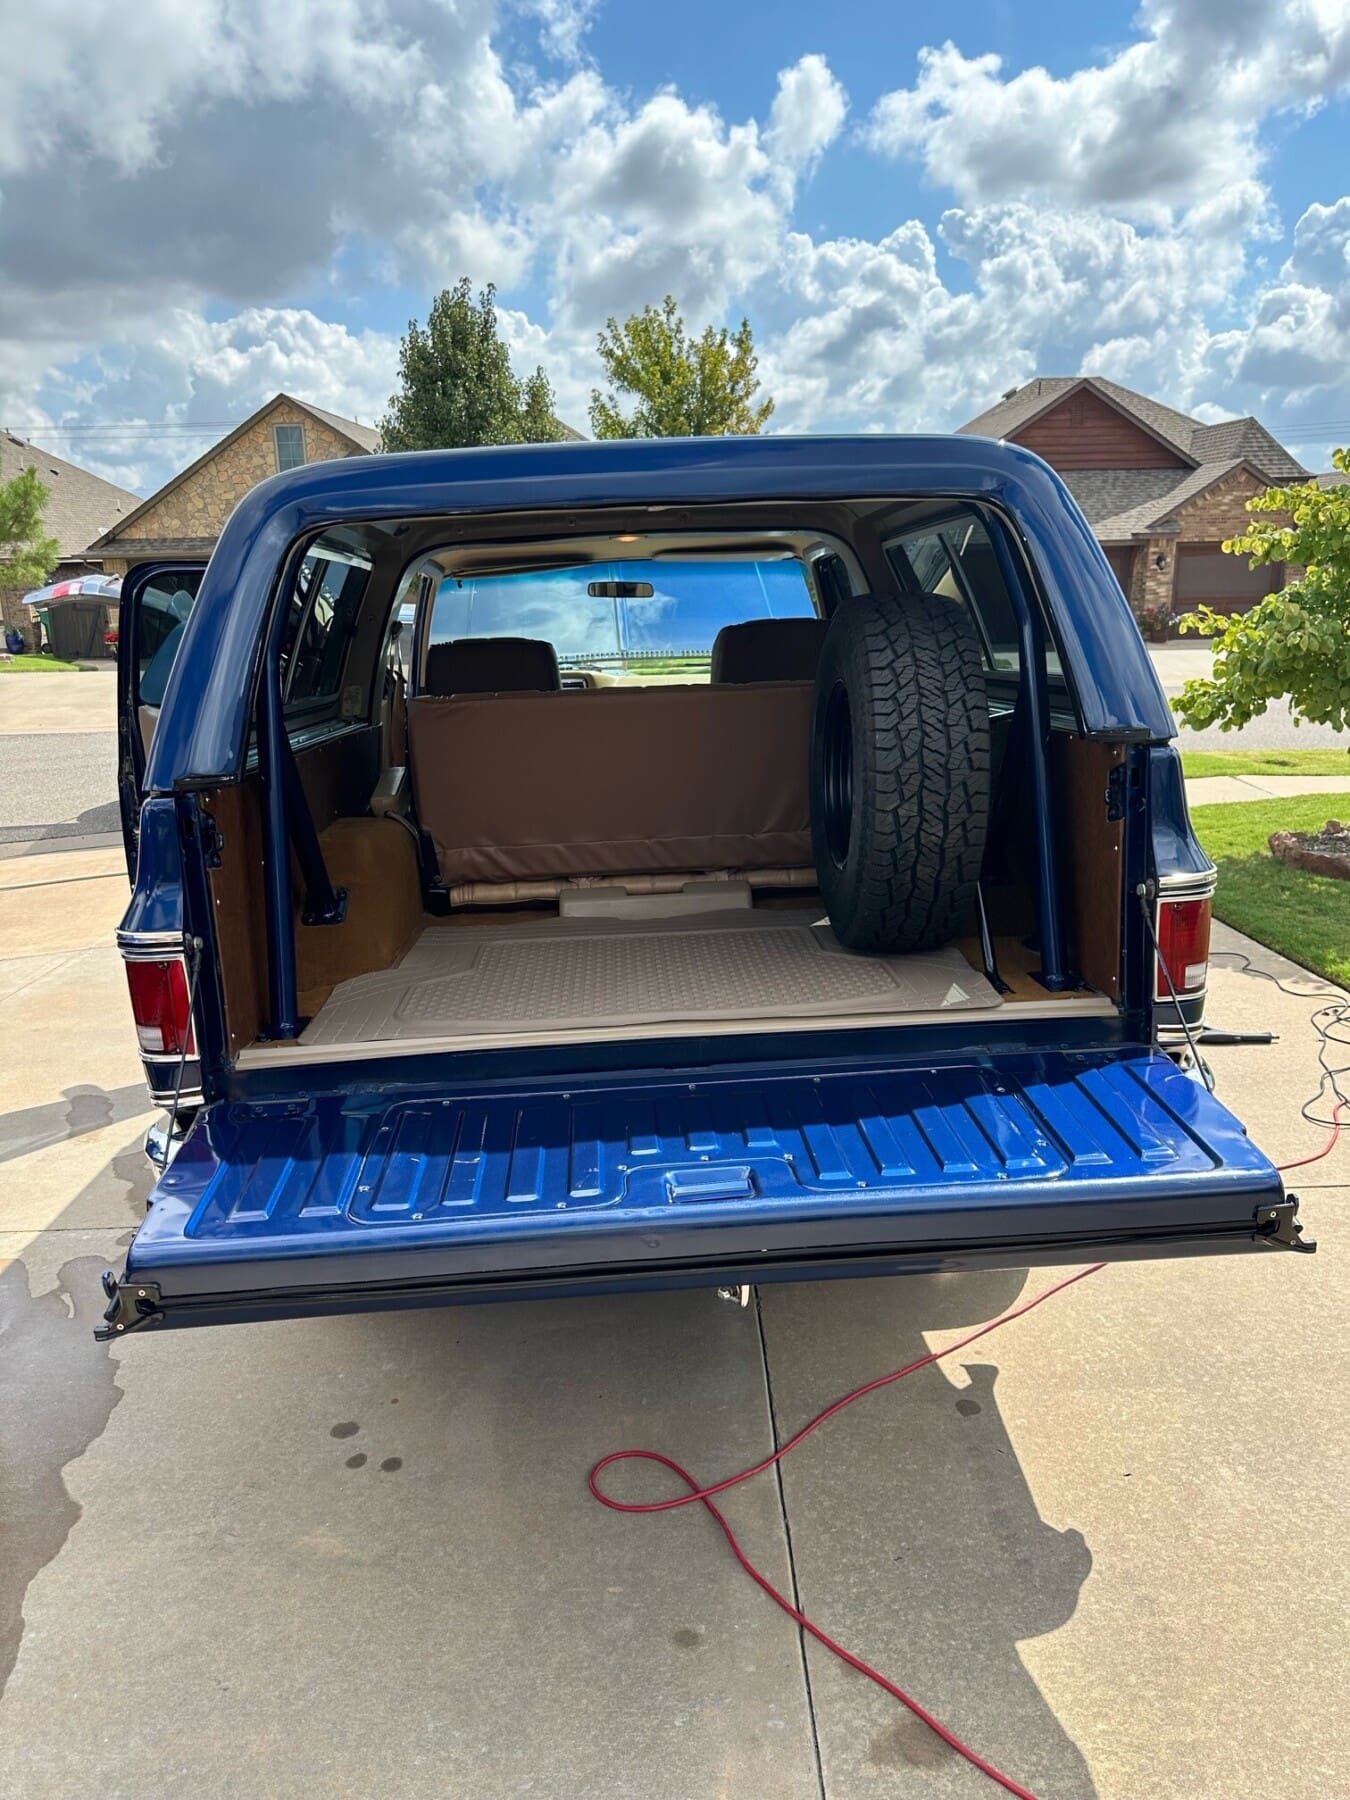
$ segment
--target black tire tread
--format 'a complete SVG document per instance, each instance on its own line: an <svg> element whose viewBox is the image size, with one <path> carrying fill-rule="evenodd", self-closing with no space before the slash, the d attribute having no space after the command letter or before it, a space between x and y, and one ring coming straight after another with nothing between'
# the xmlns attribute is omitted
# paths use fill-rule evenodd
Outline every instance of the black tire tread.
<svg viewBox="0 0 1350 1800"><path fill-rule="evenodd" d="M822 654L815 709L818 730L826 697L839 680L848 689L853 737L853 822L849 850L841 870L826 849L821 819L818 759L813 750L812 803L815 856L823 895L836 937L852 949L891 952L931 949L950 941L970 913L983 858L990 802L990 729L980 640L965 608L939 595L865 596L845 601L834 617Z"/></svg>

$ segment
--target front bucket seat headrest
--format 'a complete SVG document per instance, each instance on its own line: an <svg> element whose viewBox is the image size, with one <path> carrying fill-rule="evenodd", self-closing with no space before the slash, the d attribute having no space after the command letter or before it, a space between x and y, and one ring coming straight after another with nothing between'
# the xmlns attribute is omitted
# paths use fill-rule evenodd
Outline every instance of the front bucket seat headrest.
<svg viewBox="0 0 1350 1800"><path fill-rule="evenodd" d="M439 696L504 692L559 692L561 684L556 652L548 641L505 636L459 639L431 646L427 654L422 692Z"/></svg>
<svg viewBox="0 0 1350 1800"><path fill-rule="evenodd" d="M740 684L782 681L814 681L827 626L826 620L810 617L752 620L723 627L718 633L712 648L710 681L714 684Z"/></svg>

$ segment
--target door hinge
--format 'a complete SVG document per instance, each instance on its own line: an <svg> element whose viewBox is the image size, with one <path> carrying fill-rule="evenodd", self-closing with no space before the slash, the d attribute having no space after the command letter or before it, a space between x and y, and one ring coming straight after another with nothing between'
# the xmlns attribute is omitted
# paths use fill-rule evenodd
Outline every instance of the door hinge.
<svg viewBox="0 0 1350 1800"><path fill-rule="evenodd" d="M1302 1238L1302 1226L1297 1218L1298 1204L1297 1197L1291 1196L1282 1202L1256 1209L1256 1222L1260 1235L1273 1243L1304 1253L1316 1252L1316 1241Z"/></svg>
<svg viewBox="0 0 1350 1800"><path fill-rule="evenodd" d="M105 1325L95 1328L94 1336L97 1341L106 1342L161 1320L163 1315L160 1305L160 1287L154 1282L119 1282L111 1270L106 1270L102 1278L102 1284L109 1303L104 1314Z"/></svg>
<svg viewBox="0 0 1350 1800"><path fill-rule="evenodd" d="M1107 816L1108 821L1117 823L1126 817L1129 780L1129 766L1123 762L1112 767L1108 773L1105 797Z"/></svg>
<svg viewBox="0 0 1350 1800"><path fill-rule="evenodd" d="M202 807L199 812L199 831L201 850L205 865L210 868L220 868L222 861L222 854L225 840L214 817L206 808Z"/></svg>

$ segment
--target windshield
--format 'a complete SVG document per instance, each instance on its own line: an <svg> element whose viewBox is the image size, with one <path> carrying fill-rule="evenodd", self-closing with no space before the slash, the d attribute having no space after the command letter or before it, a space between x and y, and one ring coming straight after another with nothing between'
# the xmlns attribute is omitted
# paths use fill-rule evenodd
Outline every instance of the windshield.
<svg viewBox="0 0 1350 1800"><path fill-rule="evenodd" d="M665 559L617 562L499 576L444 579L434 600L429 641L433 645L464 637L518 636L548 640L563 668L591 670L612 680L708 679L713 642L723 626L753 619L814 616L815 609L802 564L794 559L769 560L733 559L676 561Z"/></svg>

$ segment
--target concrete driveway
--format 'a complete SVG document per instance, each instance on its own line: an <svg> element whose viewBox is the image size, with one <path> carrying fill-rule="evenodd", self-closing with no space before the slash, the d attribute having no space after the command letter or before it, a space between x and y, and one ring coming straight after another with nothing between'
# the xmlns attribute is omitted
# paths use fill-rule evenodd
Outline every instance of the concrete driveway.
<svg viewBox="0 0 1350 1800"><path fill-rule="evenodd" d="M70 844L101 843L120 833L116 778L116 685L114 664L107 663L85 672L0 674L0 855L33 842L60 840Z"/></svg>
<svg viewBox="0 0 1350 1800"><path fill-rule="evenodd" d="M965 1800L997 1791L878 1691L816 1649L743 1578L702 1513L631 1519L603 1512L585 1493L585 1471L604 1450L631 1443L664 1449L710 1479L758 1458L832 1396L946 1341L1053 1279L1038 1271L769 1288L745 1312L698 1294L475 1308L142 1336L109 1351L92 1343L100 1271L127 1244L148 1188L138 1142L148 1120L112 931L126 892L115 851L0 861L0 1445L0 1791L14 1799L305 1800L330 1794L403 1799ZM1350 1793L1344 1511L1349 1147L1297 1180L1322 1253L1123 1265L1103 1272L955 1360L863 1402L726 1505L751 1554L825 1626L882 1667L1044 1800L1301 1800ZM1317 1075L1309 1007L1230 964L1214 974L1213 1022L1279 1029L1278 1047L1214 1052L1220 1090L1280 1159L1314 1150L1324 1135L1296 1116Z"/></svg>

